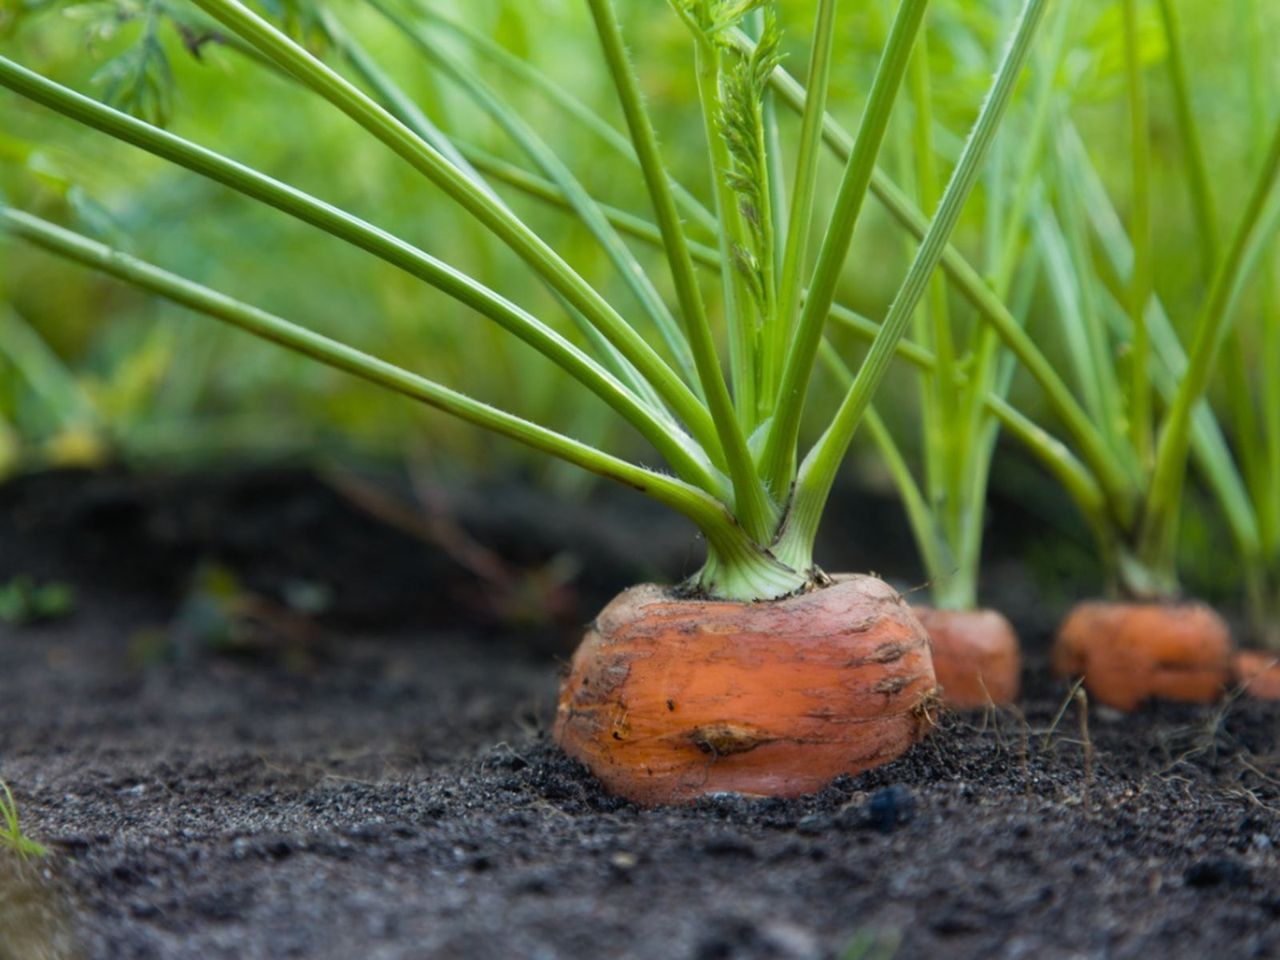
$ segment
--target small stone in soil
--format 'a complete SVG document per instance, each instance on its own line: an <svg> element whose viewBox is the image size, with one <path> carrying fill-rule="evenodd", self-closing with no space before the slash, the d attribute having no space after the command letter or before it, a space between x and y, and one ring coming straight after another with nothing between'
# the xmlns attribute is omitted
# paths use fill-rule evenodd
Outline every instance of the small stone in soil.
<svg viewBox="0 0 1280 960"><path fill-rule="evenodd" d="M1204 888L1216 886L1241 887L1249 885L1251 878L1248 868L1235 860L1221 858L1203 860L1193 864L1184 873L1184 880L1188 886L1195 888Z"/></svg>
<svg viewBox="0 0 1280 960"><path fill-rule="evenodd" d="M910 823L915 814L915 798L908 788L898 785L893 785L876 791L863 808L866 818L866 827L885 833L891 832L898 827Z"/></svg>

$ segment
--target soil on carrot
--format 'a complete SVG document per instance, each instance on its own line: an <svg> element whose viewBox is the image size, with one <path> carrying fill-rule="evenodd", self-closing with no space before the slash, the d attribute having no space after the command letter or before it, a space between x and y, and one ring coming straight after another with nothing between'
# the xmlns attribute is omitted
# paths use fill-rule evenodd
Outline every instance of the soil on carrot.
<svg viewBox="0 0 1280 960"><path fill-rule="evenodd" d="M1026 572L996 559L1007 587L983 598L1010 613L1027 646L1023 694L1015 710L939 717L938 731L901 760L796 802L713 798L682 809L645 810L613 798L548 743L559 671L577 631L565 626L519 627L510 607L486 611L475 575L437 543L382 525L306 473L274 472L176 478L70 475L34 477L0 490L0 585L16 575L73 581L79 601L69 618L0 630L0 776L13 786L24 831L54 851L46 861L20 863L0 847L0 957L174 958L727 958L1263 958L1280 956L1280 706L1240 698L1214 707L1150 706L1128 717L1092 706L1086 729L1067 685L1048 677L1048 637L1059 607L1039 612ZM461 528L537 582L557 555L579 561L561 622L642 575L613 538L642 533L671 577L698 556L688 531L622 499L566 508L517 490L522 528L456 500ZM844 517L840 530L892 513L879 505ZM891 558L909 578L909 546L899 538Z"/></svg>

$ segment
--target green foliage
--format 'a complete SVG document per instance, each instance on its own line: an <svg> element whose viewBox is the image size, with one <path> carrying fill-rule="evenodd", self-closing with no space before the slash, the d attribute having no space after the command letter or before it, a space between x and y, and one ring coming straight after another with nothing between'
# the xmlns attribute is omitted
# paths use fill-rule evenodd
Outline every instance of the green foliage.
<svg viewBox="0 0 1280 960"><path fill-rule="evenodd" d="M707 39L718 39L726 32L739 26L751 13L761 9L768 9L772 12L773 0L669 0L672 7L690 27Z"/></svg>
<svg viewBox="0 0 1280 960"><path fill-rule="evenodd" d="M893 960L898 954L902 938L901 932L895 929L885 932L879 931L861 930L856 933L840 953L840 960Z"/></svg>
<svg viewBox="0 0 1280 960"><path fill-rule="evenodd" d="M141 36L138 42L103 66L93 78L103 88L103 100L159 127L168 125L173 111L173 74L167 55L157 36L163 7L155 0L148 0L136 16L142 21Z"/></svg>
<svg viewBox="0 0 1280 960"><path fill-rule="evenodd" d="M721 93L720 129L728 148L731 166L723 175L738 198L738 209L748 231L749 246L735 246L733 250L734 265L747 282L760 318L769 316L775 295L770 288L774 257L772 215L768 190L769 177L764 116L765 99L771 76L781 61L779 46L781 38L775 13L771 6L765 10L763 30L754 50L747 54L733 47L728 53L733 64L727 69Z"/></svg>
<svg viewBox="0 0 1280 960"><path fill-rule="evenodd" d="M48 856L49 852L46 848L28 837L21 831L16 804L8 784L0 780L0 816L0 849L7 849L23 860L33 857L41 858Z"/></svg>
<svg viewBox="0 0 1280 960"><path fill-rule="evenodd" d="M20 575L0 585L0 621L12 625L22 625L65 618L74 611L76 604L76 592L71 585L57 581L39 582L28 576Z"/></svg>
<svg viewBox="0 0 1280 960"><path fill-rule="evenodd" d="M588 29L602 3L558 5L550 13L507 1L346 8L304 0L268 0L262 6L280 36L254 35L232 9L204 3L221 20L154 0L82 3L0 0L13 56L142 118L311 191L488 284L597 363L635 397L629 426L547 355L460 314L456 302L384 260L362 259L252 203L22 107L0 137L0 189L19 206L189 277L440 379L637 461L653 455L639 437L675 436L665 464L737 514L763 548L789 508L800 434L827 425L783 396L784 369L814 272L805 241L838 230L791 384L803 397L814 355L834 370L853 366L881 327L847 308L892 321L823 463L832 473L890 356L908 357L922 370L917 402L902 388L881 399L882 430L867 422L911 500L938 568L973 567L980 539L982 496L998 429L1008 430L1063 483L1100 534L1100 553L1132 562L1156 427L1169 412L1210 262L1219 210L1239 211L1266 145L1240 133L1271 128L1276 80L1255 38L1280 25L1267 4L1188 8L1181 44L1170 40L1167 2L1135 3L1127 21L1119 4L1061 0L1053 33L1062 57L1038 46L989 163L971 164L949 227L898 287L958 162L1019 4L933 0L902 96L895 87L916 31L893 32L900 3L845 5L824 25L824 4L775 6L758 0L671 0L679 17L653 17L650 4L617 5L650 115L661 121L661 149L636 169L635 130L618 120L619 78L632 64L601 62ZM465 470L536 464L428 414L428 420L331 375L180 319L173 310L82 275L54 274L40 257L12 246L2 267L11 312L43 342L48 377L5 377L0 403L0 466L89 450L85 437L125 458L296 444L326 450L335 440L393 455L405 436L430 431L437 461ZM1274 544L1269 397L1255 386L1246 402L1228 385L1211 396L1243 449L1247 509L1229 493L1223 508L1249 562L1241 515L1256 513L1259 543ZM813 181L792 185L790 105L804 118L805 94L782 80L781 64L810 59L797 37L838 37L818 72L831 116L810 126ZM458 208L466 183L423 183L429 154L393 130L388 115L497 197L546 248L511 246L510 222L474 197ZM288 38L370 94L381 115L317 72L300 82L279 67ZM663 386L656 362L638 376L607 328L610 312L639 331L677 376ZM1196 510L1191 530L1214 526L1173 489L1184 473L1170 447L1155 504L1165 514ZM1204 453L1211 410L1196 406L1192 443L1220 493L1224 448ZM709 277L680 277L682 247L697 268L724 277L722 295L704 306ZM677 220L655 215L654 171L673 184ZM822 141L846 170L850 196L839 202L832 166L815 158ZM1199 151L1214 163L1189 193L1182 161ZM1172 320L1147 332L1142 323L1146 289ZM1237 304L1242 320L1270 309L1247 286ZM1223 52L1254 47L1247 85ZM1123 146L1149 128L1150 159L1129 159ZM717 409L717 379L729 393L741 438ZM0 343L5 372L39 370ZM829 338L828 312L859 327ZM901 433L918 411L923 434L917 446ZM689 35L702 58L698 74L686 69ZM708 342L680 355L703 323ZM1242 41L1234 7L1252 11ZM856 384L852 370L826 406ZM716 369L727 342L729 377Z"/></svg>

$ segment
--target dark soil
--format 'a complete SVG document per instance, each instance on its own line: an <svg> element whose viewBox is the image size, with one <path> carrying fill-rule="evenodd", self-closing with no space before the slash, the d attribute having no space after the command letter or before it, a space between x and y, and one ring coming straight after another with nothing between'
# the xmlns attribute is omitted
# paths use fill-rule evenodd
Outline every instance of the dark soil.
<svg viewBox="0 0 1280 960"><path fill-rule="evenodd" d="M15 574L73 579L81 599L70 618L0 631L0 776L13 786L25 831L54 851L38 864L0 853L0 960L55 958L588 958L1213 958L1280 957L1280 709L1239 699L1215 708L1153 706L1127 717L1091 708L1086 729L1066 686L1046 679L1047 616L1038 616L1030 577L996 561L1014 585L992 595L1014 614L1027 642L1027 692L1019 710L988 716L942 716L938 732L903 760L798 802L716 798L682 810L645 811L610 797L547 740L559 666L575 631L559 626L637 575L615 531L641 531L671 576L697 559L688 531L626 502L556 508L523 490L519 529L461 497L450 501L462 528L505 560L509 595L543 582L548 559L576 551L578 573L534 632L512 624L537 612L527 605L486 606L473 571L419 534L377 524L345 497L301 473L137 479L123 475L34 477L0 491L0 584ZM881 536L909 578L909 553L896 530ZM210 587L212 567L233 573L234 586ZM592 525L607 513L611 535Z"/></svg>

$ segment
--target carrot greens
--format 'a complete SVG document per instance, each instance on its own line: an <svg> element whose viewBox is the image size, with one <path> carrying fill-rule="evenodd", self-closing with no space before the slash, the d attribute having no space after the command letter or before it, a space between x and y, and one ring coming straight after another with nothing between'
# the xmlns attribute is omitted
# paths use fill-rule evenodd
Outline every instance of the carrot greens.
<svg viewBox="0 0 1280 960"><path fill-rule="evenodd" d="M701 529L709 555L693 584L706 595L745 601L781 597L823 578L812 557L817 529L837 472L896 354L934 369L940 397L964 390L972 448L989 458L993 415L1044 447L1053 444L1002 399L1007 377L993 335L979 335L980 368L965 380L947 344L935 275L940 265L1018 355L1044 363L1004 300L1012 285L989 289L948 242L978 181L1050 3L1024 0L962 151L927 221L877 167L903 86L923 105L925 0L904 0L898 6L854 135L846 138L827 113L838 2L818 3L806 92L781 67L779 12L766 0L672 0L687 30L712 186L708 204L677 182L664 154L613 0L585 0L626 130L614 127L511 52L415 3L377 0L373 9L407 39L431 73L452 83L518 147L533 170L494 157L451 135L377 62L335 8L308 7L307 45L237 0L192 0L251 64L279 73L346 116L365 136L379 142L504 246L553 297L561 316L542 316L412 242L252 167L95 100L6 58L0 58L0 85L73 121L140 148L381 259L453 299L532 347L601 399L653 447L666 469L645 467L423 377L330 337L13 207L0 207L0 228L16 238L640 491L681 512ZM542 93L607 145L628 177L638 173L650 213L638 215L600 202L576 176L566 155L492 85L474 75L442 38L448 35ZM877 195L920 244L883 322L871 324L835 302L866 199ZM831 316L861 327L871 344L815 442L801 443L810 385ZM502 185L558 205L583 226L622 282L623 299L590 281L499 194ZM1134 482L1050 366L1047 379L1085 443L1084 459L1108 495L1131 491ZM818 156L823 142L838 149L843 169L819 245L811 252L806 240L820 210ZM1178 432L1198 393L1162 436L1155 469L1167 487L1179 461ZM904 339L932 287L939 335L918 345ZM780 107L800 113L798 150L784 156ZM661 248L665 277L632 249L628 236ZM1018 231L1029 201L1019 189L1003 227ZM1200 381L1209 371L1193 350L1189 374ZM1076 473L1076 463L1055 446L1052 456ZM700 267L720 279L713 293ZM1228 293L1236 271L1227 268L1222 281Z"/></svg>

